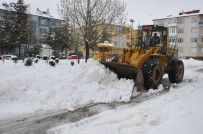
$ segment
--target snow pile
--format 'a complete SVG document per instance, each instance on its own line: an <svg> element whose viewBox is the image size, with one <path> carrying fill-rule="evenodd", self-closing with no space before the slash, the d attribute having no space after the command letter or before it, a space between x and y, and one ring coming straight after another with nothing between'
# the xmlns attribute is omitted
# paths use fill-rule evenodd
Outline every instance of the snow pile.
<svg viewBox="0 0 203 134"><path fill-rule="evenodd" d="M1 76L0 85L0 105L1 109L0 114L0 118L3 118L13 116L19 114L29 113L46 110L55 110L66 109L73 110L80 107L93 103L106 103L118 101L119 102L123 101L125 102L129 101L132 90L133 85L133 81L124 79L118 80L116 75L97 62L89 60L88 63L81 62L81 64L76 64L72 67L69 60L61 60L59 64L54 68L50 66L43 60L39 60L39 63L32 66L28 68L23 65L22 61L15 65L10 61L0 62L0 72Z"/></svg>
<svg viewBox="0 0 203 134"><path fill-rule="evenodd" d="M184 60L185 66L185 76L183 81L179 84L174 84L171 88L169 93L157 97L136 105L129 104L124 107L118 108L115 110L106 111L92 117L84 119L80 121L73 123L68 124L49 130L48 134L56 133L54 134L95 134L93 133L102 134L165 134L201 134L203 131L203 104L202 100L203 96L203 65L203 61L198 61L191 59L188 60ZM154 91L149 91L148 94L154 93Z"/></svg>
<svg viewBox="0 0 203 134"><path fill-rule="evenodd" d="M162 91L164 90L164 88L162 84L160 84L158 88L159 89L149 89L147 93L146 93L148 96L153 94L157 94Z"/></svg>
<svg viewBox="0 0 203 134"><path fill-rule="evenodd" d="M203 62L201 61L195 60L191 58L187 60L183 60L185 69L192 69L201 68L203 66Z"/></svg>

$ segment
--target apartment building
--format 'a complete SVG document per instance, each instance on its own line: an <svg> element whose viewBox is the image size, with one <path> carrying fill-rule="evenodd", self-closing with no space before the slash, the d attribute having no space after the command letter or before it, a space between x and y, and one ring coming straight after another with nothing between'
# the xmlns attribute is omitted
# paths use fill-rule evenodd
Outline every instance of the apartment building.
<svg viewBox="0 0 203 134"><path fill-rule="evenodd" d="M32 31L32 36L35 40L36 41L32 44L22 44L21 47L21 51L22 55L20 56L24 57L28 49L33 49L31 48L35 46L33 45L40 45L41 47L41 52L43 52L43 53L39 55L43 56L41 55L45 55L49 56L52 55L52 51L49 46L45 45L46 44L45 41L50 28L59 27L62 25L63 21L62 19L55 17L53 17L50 13L48 8L46 11L42 11L38 9L37 9L36 13L29 13L28 16L28 22L31 23ZM15 11L7 4L3 3L2 6L0 4L0 22L4 20L4 17L5 11L10 11L15 13ZM16 48L16 53L14 52L11 54L18 54L18 48ZM0 24L1 26L1 22ZM47 47L44 47L45 46Z"/></svg>
<svg viewBox="0 0 203 134"><path fill-rule="evenodd" d="M127 25L108 24L103 24L98 28L98 32L100 35L103 31L109 35L108 42L114 45L114 51L116 51L123 52L123 48L125 48L130 45L131 45L131 43L135 44L135 40L138 36L138 30L132 28L131 26ZM97 50L90 50L90 55L94 55L99 53L98 52ZM84 48L81 48L82 52L85 53L85 52ZM103 42L98 42L101 43Z"/></svg>
<svg viewBox="0 0 203 134"><path fill-rule="evenodd" d="M126 47L126 46L131 44L131 42L133 42L136 37L137 39L137 30L133 29L131 26L125 25L108 24L104 24L99 30L100 34L103 31L107 32L111 35L111 39L110 41L115 47L122 48Z"/></svg>
<svg viewBox="0 0 203 134"><path fill-rule="evenodd" d="M164 26L169 28L169 41L171 45L176 45L177 49L178 47L179 53L178 54L179 58L185 58L183 59L189 58L202 59L203 61L203 12L200 12L200 10L195 10L191 11L178 13L180 14L176 16L167 16L166 18L154 19L153 22L155 25L159 25Z"/></svg>
<svg viewBox="0 0 203 134"><path fill-rule="evenodd" d="M63 21L62 19L51 16L52 15L50 13L48 8L47 11L40 11L38 8L36 14L30 14L31 16L31 20L32 30L34 35L37 39L37 43L40 44L44 44L45 42L45 41L47 34L48 33L50 28L60 27L62 25Z"/></svg>

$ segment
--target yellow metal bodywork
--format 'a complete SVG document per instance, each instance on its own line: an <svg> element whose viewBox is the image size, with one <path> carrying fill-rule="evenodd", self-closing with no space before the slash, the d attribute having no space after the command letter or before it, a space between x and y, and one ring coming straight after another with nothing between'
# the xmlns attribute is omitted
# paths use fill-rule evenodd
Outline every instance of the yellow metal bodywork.
<svg viewBox="0 0 203 134"><path fill-rule="evenodd" d="M159 50L162 48L162 44L160 44L155 47L148 48L147 50L143 47L136 47L134 48L130 47L126 49L123 50L123 53L118 62L112 62L100 60L100 62L110 69L118 75L118 78L136 79L137 78L137 74L142 68L144 63L151 57L153 57L160 60L162 63L164 71L168 68L168 60L166 56L161 54L159 54ZM140 75L139 77L141 77Z"/></svg>
<svg viewBox="0 0 203 134"><path fill-rule="evenodd" d="M167 37L168 37L168 32L167 33L166 31L164 40L165 39L166 40L161 43L157 44L143 43L137 44L141 46L137 46L133 47L132 45L128 46L121 51L122 53L119 59L117 59L116 55L113 60L108 60L94 57L99 60L101 64L105 65L108 68L117 74L118 78L122 78L133 79L135 80L135 85L133 86L137 87L137 91L141 91L144 84L144 80L147 81L144 78L144 74L146 79L146 75L149 70L146 69L151 69L152 72L153 70L153 75L149 77L153 77L154 85L157 86L156 84L159 83L159 82L164 74L164 73L168 73L169 67L170 62L176 58L177 58L178 50L174 47L172 46L170 47ZM103 51L102 52L100 47L100 51L101 57L106 55L107 50ZM155 61L153 60L156 59L160 61L157 61L158 65L154 67L152 64L157 65L151 62ZM151 63L153 68L149 68L149 67ZM112 55L114 52L112 48L111 50ZM148 60L152 58L154 58L154 59L150 60ZM150 88L152 87L148 87L146 88ZM163 35L163 30L162 33ZM145 64L146 66L143 65Z"/></svg>
<svg viewBox="0 0 203 134"><path fill-rule="evenodd" d="M97 55L92 59L97 60L103 55L99 54Z"/></svg>
<svg viewBox="0 0 203 134"><path fill-rule="evenodd" d="M143 65L145 61L146 61L151 57L155 57L155 58L160 60L163 63L164 67L167 67L167 60L166 56L159 54L158 53L159 51L162 47L161 43L160 45L155 46L157 47L152 47L147 50L146 50L142 47L129 48L129 49L124 50L123 56L119 59L120 64L121 63L126 63L136 68L142 68Z"/></svg>
<svg viewBox="0 0 203 134"><path fill-rule="evenodd" d="M147 49L144 47L143 46L137 47L128 46L128 48L124 48L120 58L119 57L118 62L115 62L111 61L113 57L114 53L114 51L113 47L103 46L102 45L98 46L99 50L99 54L94 57L95 60L99 60L101 64L105 65L108 68L114 72L118 75L118 78L136 79L138 78L137 73L143 71L141 71L145 62L152 58L158 59L162 64L162 68L163 67L161 70L163 75L166 71L167 72L169 65L169 58L167 57L174 57L174 55L177 55L177 49L172 48L167 44L168 45L164 45L168 47L163 47L163 44L161 43L153 47L148 47ZM163 51L160 50L165 49L167 50L162 53L161 52ZM138 76L141 77L141 76L142 75Z"/></svg>

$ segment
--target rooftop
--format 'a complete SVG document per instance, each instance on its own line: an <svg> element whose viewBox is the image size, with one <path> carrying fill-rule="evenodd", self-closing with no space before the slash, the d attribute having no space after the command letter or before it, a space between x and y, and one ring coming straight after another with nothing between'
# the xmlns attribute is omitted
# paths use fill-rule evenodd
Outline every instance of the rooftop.
<svg viewBox="0 0 203 134"><path fill-rule="evenodd" d="M153 21L158 20L166 19L175 18L186 17L190 16L203 15L203 12L199 10L191 10L193 11L188 11L184 12L184 11L181 12L177 15L168 15L167 17L163 18L153 19Z"/></svg>
<svg viewBox="0 0 203 134"><path fill-rule="evenodd" d="M28 13L28 14L37 16L41 16L42 17L55 19L62 20L61 18L52 16L49 11L49 9L46 10L48 11L42 11L37 8L37 9L36 13L30 12L32 13ZM2 5L0 5L0 10L3 10L14 11L13 7L10 6L6 3L2 3Z"/></svg>

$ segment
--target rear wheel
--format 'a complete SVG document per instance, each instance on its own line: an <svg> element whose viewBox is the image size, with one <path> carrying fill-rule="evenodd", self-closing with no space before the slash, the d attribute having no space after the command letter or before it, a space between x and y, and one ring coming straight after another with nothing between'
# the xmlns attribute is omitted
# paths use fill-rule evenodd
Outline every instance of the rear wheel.
<svg viewBox="0 0 203 134"><path fill-rule="evenodd" d="M148 89L152 88L154 89L158 88L158 87L160 84L162 79L163 73L163 69L162 64L159 60L155 59L151 59L146 62L145 63L142 70L143 70L144 84L144 88L148 90Z"/></svg>
<svg viewBox="0 0 203 134"><path fill-rule="evenodd" d="M180 60L173 60L169 66L168 77L169 77L169 81L172 83L180 83L182 81L184 74L184 65L182 61Z"/></svg>

